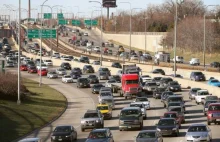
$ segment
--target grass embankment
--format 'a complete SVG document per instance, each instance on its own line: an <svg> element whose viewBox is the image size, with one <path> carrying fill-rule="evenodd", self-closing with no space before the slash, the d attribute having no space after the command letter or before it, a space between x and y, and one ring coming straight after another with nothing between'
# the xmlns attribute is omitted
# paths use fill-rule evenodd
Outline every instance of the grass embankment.
<svg viewBox="0 0 220 142"><path fill-rule="evenodd" d="M34 130L35 129L40 127L47 123L57 116L65 109L66 105L66 98L59 92L51 88L47 85L42 85L41 89L38 85L38 83L30 80L24 79L23 82L26 87L31 93L26 100L23 100L20 105L17 105L16 102L9 101L5 100L0 100L0 142L10 142Z"/></svg>

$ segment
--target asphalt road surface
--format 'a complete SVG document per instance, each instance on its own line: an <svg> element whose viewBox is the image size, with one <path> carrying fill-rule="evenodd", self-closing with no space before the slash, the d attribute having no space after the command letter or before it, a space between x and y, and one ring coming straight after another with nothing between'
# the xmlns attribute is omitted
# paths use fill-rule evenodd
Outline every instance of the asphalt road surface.
<svg viewBox="0 0 220 142"><path fill-rule="evenodd" d="M64 114L58 119L48 126L44 128L38 132L37 131L27 137L38 137L42 138L46 142L50 141L50 135L54 128L58 125L73 125L77 129L78 133L78 138L77 142L84 142L89 134L90 130L86 130L85 132L81 132L80 127L80 119L86 111L88 109L96 108L95 107L98 103L98 99L97 95L91 93L91 88L87 88L79 89L77 88L75 83L67 84L63 84L60 78L56 79L48 79L45 77L43 77L43 83L48 85L56 89L62 93L67 97L68 103L68 107ZM184 90L181 92L177 92L177 94L182 95L186 101L186 115L185 113L186 123L181 125L180 134L178 137L164 137L164 142L184 142L185 131L186 131L188 127L192 124L198 123L202 123L206 124L206 117L202 114L203 105L196 105L195 102L188 99L188 90ZM120 112L121 108L128 106L132 100L125 100L124 97L119 97L119 94L114 94L114 97L116 108L113 112L113 118L110 120L105 120L105 127L109 127L113 134L115 142L129 142L134 141L134 137L140 132L135 130L133 131L119 131L118 126L118 117L117 117ZM163 104L158 100L153 99L150 95L149 98L151 105L151 110L147 110L147 118L144 122L144 126L143 130L156 129L155 125L166 110L163 108ZM210 127L212 131L213 142L219 142L220 138L219 125L211 125ZM22 76L33 80L38 81L39 77L35 74L29 74L25 72L22 72ZM12 68L8 71L16 71L16 68ZM48 70L55 70L54 66Z"/></svg>

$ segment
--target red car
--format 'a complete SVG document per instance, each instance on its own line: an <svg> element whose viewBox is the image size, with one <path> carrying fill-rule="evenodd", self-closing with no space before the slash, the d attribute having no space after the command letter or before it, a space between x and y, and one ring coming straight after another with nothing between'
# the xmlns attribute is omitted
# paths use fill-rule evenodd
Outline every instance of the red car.
<svg viewBox="0 0 220 142"><path fill-rule="evenodd" d="M220 123L220 103L211 103L210 105L209 103L207 114L207 124L210 125L212 123L216 123L214 124Z"/></svg>
<svg viewBox="0 0 220 142"><path fill-rule="evenodd" d="M47 76L48 71L46 70L48 69L42 69L41 72L41 76ZM38 70L38 75L40 75L40 70Z"/></svg>
<svg viewBox="0 0 220 142"><path fill-rule="evenodd" d="M37 73L37 68L33 66L34 67L29 67L28 69L28 73Z"/></svg>
<svg viewBox="0 0 220 142"><path fill-rule="evenodd" d="M183 119L182 118L178 113L179 112L172 111L168 111L170 112L165 112L163 116L160 117L163 118L175 118L179 125L179 127L181 127L181 123L183 123Z"/></svg>
<svg viewBox="0 0 220 142"><path fill-rule="evenodd" d="M20 65L20 70L23 71L27 71L28 69L27 70L27 65Z"/></svg>

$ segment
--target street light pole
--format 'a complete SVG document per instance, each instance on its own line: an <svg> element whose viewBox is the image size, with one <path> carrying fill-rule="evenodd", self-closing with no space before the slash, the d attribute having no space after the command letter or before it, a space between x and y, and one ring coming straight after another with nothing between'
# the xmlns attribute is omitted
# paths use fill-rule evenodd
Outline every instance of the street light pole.
<svg viewBox="0 0 220 142"><path fill-rule="evenodd" d="M144 19L145 21L145 52L146 54L147 44L147 29L146 22L147 24L147 19L146 14Z"/></svg>
<svg viewBox="0 0 220 142"><path fill-rule="evenodd" d="M21 77L19 76L21 76L20 69L20 55L21 41L21 0L19 0L19 22L18 20L19 24L18 29L19 35L18 39L19 43L18 52L18 98L17 103L19 106L21 102L20 99L20 81Z"/></svg>
<svg viewBox="0 0 220 142"><path fill-rule="evenodd" d="M41 28L40 32L41 30L40 35L40 42L41 40L40 49L40 74L39 87L41 87L42 81L42 32L43 26L42 28L43 22L42 18L43 19L42 13L44 4L49 0L45 0L41 6Z"/></svg>
<svg viewBox="0 0 220 142"><path fill-rule="evenodd" d="M176 0L175 11L174 24L174 77L176 77L176 47L177 33L177 15L178 17L177 12L177 8L178 10L177 4L177 0Z"/></svg>

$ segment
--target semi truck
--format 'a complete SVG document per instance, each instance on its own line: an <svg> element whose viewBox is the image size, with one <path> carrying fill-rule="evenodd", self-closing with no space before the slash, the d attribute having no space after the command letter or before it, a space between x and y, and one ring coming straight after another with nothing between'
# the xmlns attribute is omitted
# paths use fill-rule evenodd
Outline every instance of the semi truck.
<svg viewBox="0 0 220 142"><path fill-rule="evenodd" d="M123 65L122 70L121 83L113 83L112 82L111 87L114 93L120 93L120 96L124 96L126 98L124 99L131 98L134 96L138 96L141 95L142 91L142 88L140 82L140 78L141 72L140 68L135 65L137 64L133 64L129 65Z"/></svg>

